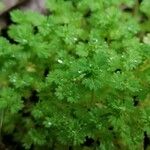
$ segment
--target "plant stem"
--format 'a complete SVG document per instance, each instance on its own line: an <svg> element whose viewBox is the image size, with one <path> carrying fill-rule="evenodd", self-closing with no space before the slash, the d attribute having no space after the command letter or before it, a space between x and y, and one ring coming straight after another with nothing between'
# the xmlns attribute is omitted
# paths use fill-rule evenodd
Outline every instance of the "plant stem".
<svg viewBox="0 0 150 150"><path fill-rule="evenodd" d="M136 0L135 3L133 15L136 16L137 16L137 15L139 11L139 2L140 1Z"/></svg>

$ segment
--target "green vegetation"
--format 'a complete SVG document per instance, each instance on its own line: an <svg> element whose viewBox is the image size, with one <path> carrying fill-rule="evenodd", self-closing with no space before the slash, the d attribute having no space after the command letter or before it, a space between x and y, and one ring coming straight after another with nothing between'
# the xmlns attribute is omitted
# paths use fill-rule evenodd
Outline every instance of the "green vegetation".
<svg viewBox="0 0 150 150"><path fill-rule="evenodd" d="M45 16L32 11L24 12L15 9L11 14L12 23L9 27L7 39L1 35L0 40L0 124L1 144L5 135L11 135L14 141L23 146L22 149L44 150L82 150L86 149L93 150L142 150L144 146L144 135L150 136L150 33L150 0L144 0L140 3L132 0L48 0L47 5L49 15ZM92 141L90 146L85 144L90 141Z"/></svg>

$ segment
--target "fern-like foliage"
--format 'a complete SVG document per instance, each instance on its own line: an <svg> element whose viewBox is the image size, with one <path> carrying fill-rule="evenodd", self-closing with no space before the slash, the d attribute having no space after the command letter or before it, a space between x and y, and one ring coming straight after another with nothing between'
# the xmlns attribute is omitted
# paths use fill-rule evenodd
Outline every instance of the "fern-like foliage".
<svg viewBox="0 0 150 150"><path fill-rule="evenodd" d="M66 149L69 147L76 149L85 149L84 144L87 138L95 140L92 149L101 150L142 150L145 131L150 136L150 51L150 43L141 41L139 36L143 28L138 19L141 12L150 17L149 4L149 0L144 0L139 7L134 1L128 0L50 0L46 3L50 14L46 16L31 11L25 12L18 10L11 11L11 16L13 23L9 28L8 32L11 42L3 37L0 37L0 93L1 129L2 130L1 137L5 134L13 134L14 140L22 143L25 149L30 149L31 147L36 150L49 149ZM123 6L133 9L138 6L138 12L129 13L123 10ZM100 141L99 145L96 141ZM148 36L144 38L148 39Z"/></svg>

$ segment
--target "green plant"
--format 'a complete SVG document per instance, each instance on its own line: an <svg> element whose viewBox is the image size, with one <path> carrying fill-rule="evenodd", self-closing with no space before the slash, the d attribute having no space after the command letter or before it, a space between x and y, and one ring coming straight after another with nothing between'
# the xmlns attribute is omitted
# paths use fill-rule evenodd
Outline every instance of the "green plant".
<svg viewBox="0 0 150 150"><path fill-rule="evenodd" d="M0 77L0 106L1 116L0 121L1 141L6 133L13 135L14 140L22 144L27 149L33 148L34 149L66 149L85 149L84 144L87 139L92 139L93 143L90 149L105 150L121 149L130 150L141 150L143 146L144 133L150 134L150 50L150 46L149 42L142 43L138 36L141 31L140 24L137 19L141 16L136 10L136 15L123 10L121 6L125 6L143 10L144 4L140 7L136 5L134 1L114 0L109 1L105 0L67 0L48 0L47 5L50 15L46 16L31 11L23 12L16 10L11 13L13 23L9 28L8 33L9 39L0 36L0 68L1 72ZM148 14L149 10L144 8L144 12Z"/></svg>

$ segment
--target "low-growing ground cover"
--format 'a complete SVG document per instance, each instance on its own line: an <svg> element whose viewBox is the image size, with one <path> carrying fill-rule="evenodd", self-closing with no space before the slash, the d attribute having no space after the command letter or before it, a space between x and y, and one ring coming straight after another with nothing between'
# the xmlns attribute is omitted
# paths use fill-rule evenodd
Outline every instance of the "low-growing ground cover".
<svg viewBox="0 0 150 150"><path fill-rule="evenodd" d="M44 15L31 11L24 12L19 10L13 10L10 14L11 21L7 29L1 31L0 42L0 133L1 149L5 149L56 150L138 150L148 149L150 130L150 29L150 4L149 0L138 1L126 0L47 0L47 13Z"/></svg>

